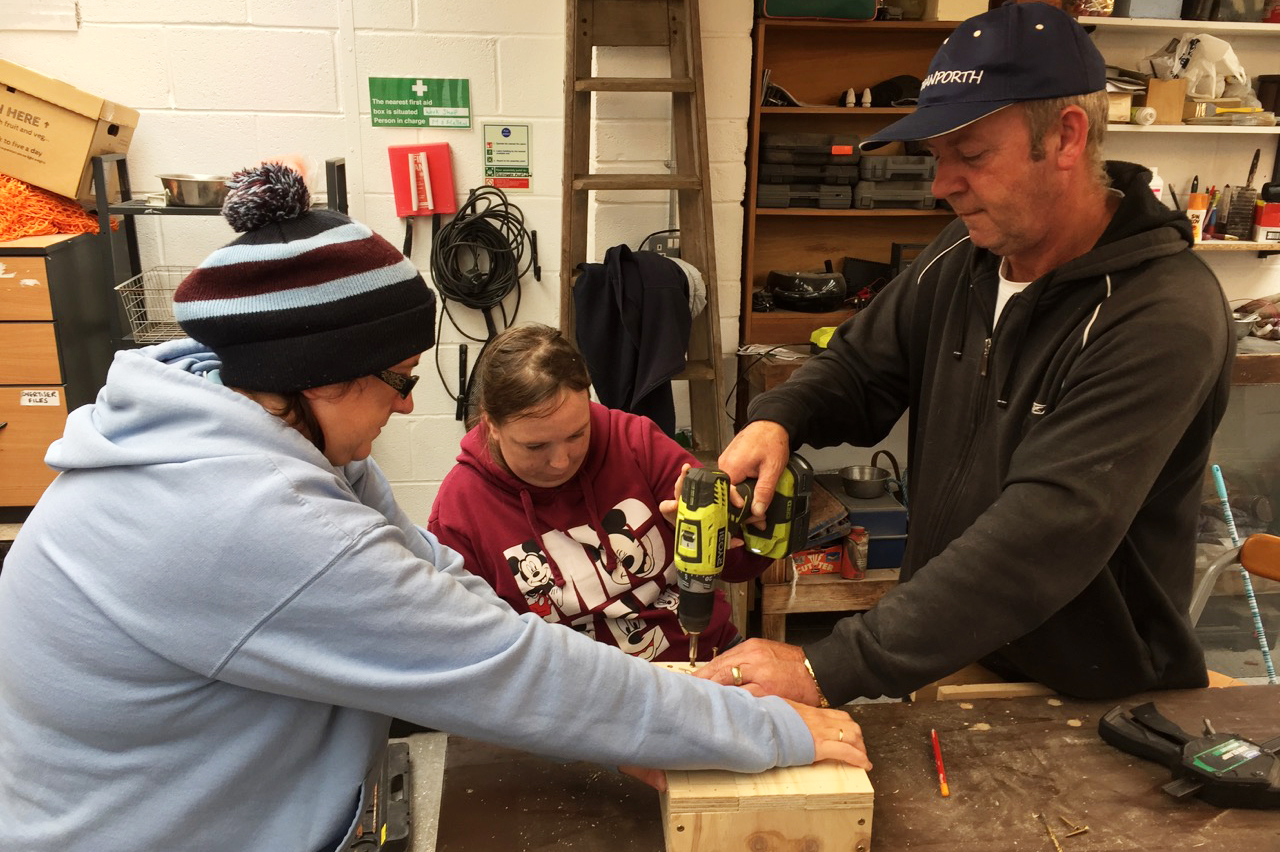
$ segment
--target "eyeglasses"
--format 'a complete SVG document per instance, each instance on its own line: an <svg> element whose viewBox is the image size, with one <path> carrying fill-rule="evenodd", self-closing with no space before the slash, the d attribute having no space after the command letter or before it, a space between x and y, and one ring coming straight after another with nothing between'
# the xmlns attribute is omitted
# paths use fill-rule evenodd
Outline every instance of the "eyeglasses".
<svg viewBox="0 0 1280 852"><path fill-rule="evenodd" d="M397 391L402 399L409 396L419 379L416 375L406 375L390 370L383 370L372 375Z"/></svg>

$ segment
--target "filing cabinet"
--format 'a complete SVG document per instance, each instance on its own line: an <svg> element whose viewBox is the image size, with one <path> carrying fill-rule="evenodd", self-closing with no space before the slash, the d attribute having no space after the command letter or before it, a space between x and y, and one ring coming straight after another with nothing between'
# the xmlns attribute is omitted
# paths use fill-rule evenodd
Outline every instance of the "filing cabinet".
<svg viewBox="0 0 1280 852"><path fill-rule="evenodd" d="M111 356L110 312L117 310L110 289L103 281L101 247L95 235L57 235L0 242L0 425L0 508L33 506L56 474L42 462L49 443L61 436L68 411L93 400L105 379Z"/></svg>

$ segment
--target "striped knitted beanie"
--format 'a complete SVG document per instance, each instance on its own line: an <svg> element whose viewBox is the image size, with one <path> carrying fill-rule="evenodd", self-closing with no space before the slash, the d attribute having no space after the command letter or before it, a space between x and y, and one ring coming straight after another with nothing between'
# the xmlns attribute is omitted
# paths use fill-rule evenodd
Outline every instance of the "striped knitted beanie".
<svg viewBox="0 0 1280 852"><path fill-rule="evenodd" d="M279 164L265 164L233 174L222 214L241 236L213 253L179 284L174 296L175 318L191 338L209 346L222 362L221 377L225 385L249 390L288 393L376 374L430 348L434 343L435 296L412 263L396 248L362 224L330 209L310 209L310 196L300 174Z"/></svg>

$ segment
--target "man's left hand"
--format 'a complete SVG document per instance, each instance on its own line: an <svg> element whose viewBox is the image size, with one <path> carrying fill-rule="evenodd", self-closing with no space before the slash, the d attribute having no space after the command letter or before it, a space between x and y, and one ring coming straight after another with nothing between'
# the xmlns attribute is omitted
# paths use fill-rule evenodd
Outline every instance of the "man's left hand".
<svg viewBox="0 0 1280 852"><path fill-rule="evenodd" d="M776 695L813 706L819 705L817 686L804 664L805 654L802 648L789 644L760 639L750 639L721 654L696 669L693 675L723 684L740 686L755 696Z"/></svg>

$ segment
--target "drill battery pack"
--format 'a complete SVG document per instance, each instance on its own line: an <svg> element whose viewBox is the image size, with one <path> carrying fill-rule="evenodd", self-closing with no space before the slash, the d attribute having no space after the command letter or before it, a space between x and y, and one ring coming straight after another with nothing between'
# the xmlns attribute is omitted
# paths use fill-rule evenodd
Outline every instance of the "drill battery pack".
<svg viewBox="0 0 1280 852"><path fill-rule="evenodd" d="M829 209L849 209L853 198L853 188L847 185L842 186L827 184L760 184L757 188L757 208L806 208Z"/></svg>

